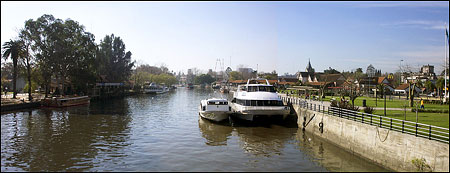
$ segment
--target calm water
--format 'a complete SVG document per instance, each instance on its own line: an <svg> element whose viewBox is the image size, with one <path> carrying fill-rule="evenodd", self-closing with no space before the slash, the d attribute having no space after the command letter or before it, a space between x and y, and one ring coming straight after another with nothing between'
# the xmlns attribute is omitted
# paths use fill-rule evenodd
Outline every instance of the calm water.
<svg viewBox="0 0 450 173"><path fill-rule="evenodd" d="M1 171L189 171L388 171L383 168L357 157L311 134L303 133L301 129L283 124L256 124L250 125L236 122L231 125L227 123L216 124L198 117L198 107L200 100L216 94L211 90L188 90L183 87L174 92L156 96L144 95L93 103L88 106L83 106L60 109L39 109L26 112L7 113L1 115Z"/></svg>

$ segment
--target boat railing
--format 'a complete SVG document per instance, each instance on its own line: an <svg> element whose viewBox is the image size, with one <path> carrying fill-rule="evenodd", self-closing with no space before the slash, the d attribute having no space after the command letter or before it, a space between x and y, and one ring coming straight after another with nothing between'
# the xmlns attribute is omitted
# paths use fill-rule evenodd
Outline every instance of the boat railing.
<svg viewBox="0 0 450 173"><path fill-rule="evenodd" d="M81 96L77 97L64 98L58 99L62 101L71 100L84 99L89 97L87 96Z"/></svg>
<svg viewBox="0 0 450 173"><path fill-rule="evenodd" d="M242 107L242 110L286 110L288 109L285 109L290 107L282 106L246 106Z"/></svg>

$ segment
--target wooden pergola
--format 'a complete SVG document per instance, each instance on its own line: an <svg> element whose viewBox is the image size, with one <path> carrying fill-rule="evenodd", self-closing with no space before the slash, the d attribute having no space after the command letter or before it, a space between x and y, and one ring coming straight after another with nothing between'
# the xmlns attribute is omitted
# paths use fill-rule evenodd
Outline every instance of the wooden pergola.
<svg viewBox="0 0 450 173"><path fill-rule="evenodd" d="M294 86L286 89L293 90L297 90L298 94L298 95L305 94L311 94L311 90L313 92L317 92L315 91L319 92L320 90L321 89L317 89L309 86Z"/></svg>

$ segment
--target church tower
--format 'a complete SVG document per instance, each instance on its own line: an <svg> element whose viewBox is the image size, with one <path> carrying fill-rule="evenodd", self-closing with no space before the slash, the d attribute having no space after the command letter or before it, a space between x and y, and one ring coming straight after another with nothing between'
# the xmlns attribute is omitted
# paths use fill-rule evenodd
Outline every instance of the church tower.
<svg viewBox="0 0 450 173"><path fill-rule="evenodd" d="M306 72L311 73L309 74L314 74L315 70L314 72L314 68L312 68L310 61L310 60L309 58L308 64L306 68Z"/></svg>

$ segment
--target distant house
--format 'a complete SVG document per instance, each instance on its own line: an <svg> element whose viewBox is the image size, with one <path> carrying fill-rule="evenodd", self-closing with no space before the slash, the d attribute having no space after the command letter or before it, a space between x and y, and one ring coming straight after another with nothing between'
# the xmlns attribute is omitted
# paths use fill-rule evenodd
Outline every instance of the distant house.
<svg viewBox="0 0 450 173"><path fill-rule="evenodd" d="M400 94L405 94L409 93L409 84L405 83L407 84L403 84L399 85L396 89L395 87L395 91L394 89L395 93ZM418 87L416 85L414 89L415 91L415 92L419 93L423 91Z"/></svg>
<svg viewBox="0 0 450 173"><path fill-rule="evenodd" d="M327 85L331 85L328 87L341 88L342 88L342 83L343 85L345 81L346 83L346 78L342 75L344 74L338 73L340 74L318 74L317 77L317 83L309 83L312 85L318 84L322 83L323 85L323 82L327 83Z"/></svg>
<svg viewBox="0 0 450 173"><path fill-rule="evenodd" d="M383 84L385 87L386 88L391 92L393 92L391 93L395 92L395 90L391 83L391 82L388 78L384 77L378 77L377 85L378 83L378 85Z"/></svg>

